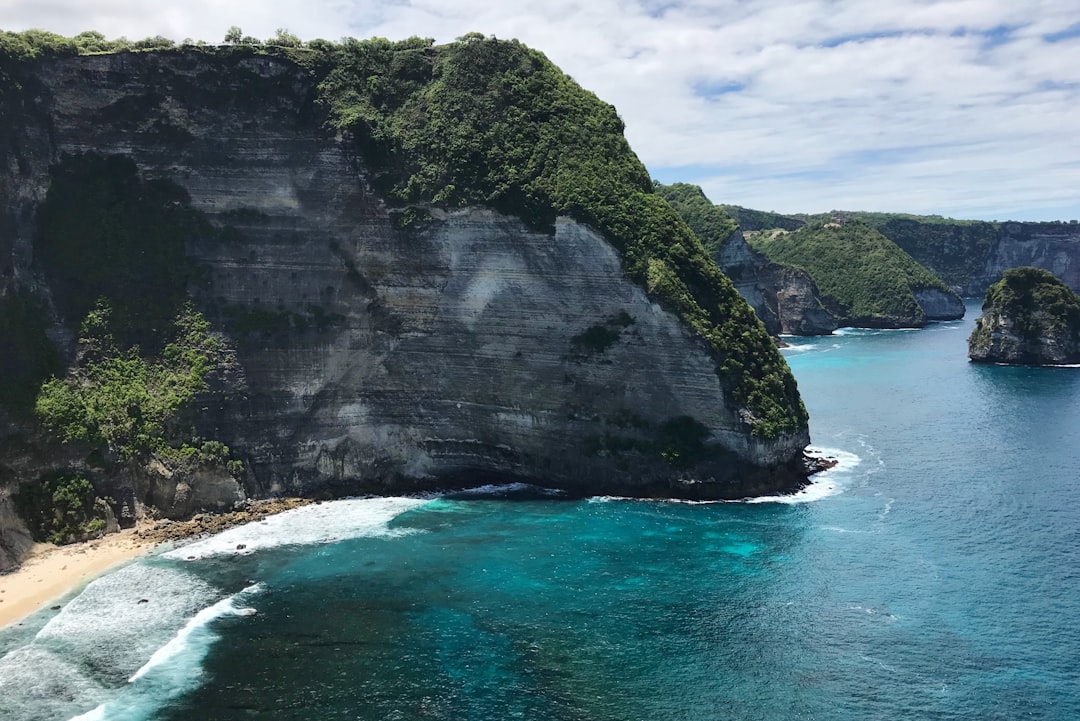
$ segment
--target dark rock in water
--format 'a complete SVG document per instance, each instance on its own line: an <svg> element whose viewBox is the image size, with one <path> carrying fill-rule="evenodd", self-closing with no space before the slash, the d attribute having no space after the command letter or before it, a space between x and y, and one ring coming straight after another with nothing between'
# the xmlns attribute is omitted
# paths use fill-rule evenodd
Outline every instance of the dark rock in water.
<svg viewBox="0 0 1080 721"><path fill-rule="evenodd" d="M1020 267L1006 271L1001 280L988 288L981 315L969 340L969 358L974 361L1026 365L1060 365L1080 362L1080 297L1049 271L1032 267Z"/></svg>

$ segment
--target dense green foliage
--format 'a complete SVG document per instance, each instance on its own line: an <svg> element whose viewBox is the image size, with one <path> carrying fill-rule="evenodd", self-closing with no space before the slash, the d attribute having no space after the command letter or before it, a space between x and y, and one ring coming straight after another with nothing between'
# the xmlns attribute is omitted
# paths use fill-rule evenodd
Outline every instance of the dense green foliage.
<svg viewBox="0 0 1080 721"><path fill-rule="evenodd" d="M832 211L828 213L784 215L732 206L722 205L745 231L753 231L777 229L796 230L807 224L822 224L838 219L863 222L873 227L947 284L959 288L966 287L981 271L988 255L1001 235L1001 226L995 222L953 219L935 215L922 215L857 211Z"/></svg>
<svg viewBox="0 0 1080 721"><path fill-rule="evenodd" d="M989 287L983 305L984 312L992 309L1015 319L1028 318L1038 312L1041 316L1042 323L1051 329L1064 329L1076 334L1080 333L1080 296L1048 270L1031 267L1020 267L1007 270L999 281Z"/></svg>
<svg viewBox="0 0 1080 721"><path fill-rule="evenodd" d="M514 41L500 41L473 33L442 47L424 39L300 43L284 30L264 44L230 28L228 44L215 48L181 47L167 52L198 52L225 59L264 54L287 58L311 74L329 131L343 133L372 174L372 182L396 207L399 228L422 233L425 205L452 207L480 204L517 216L533 228L551 230L557 216L568 215L599 230L618 250L627 274L698 333L715 356L726 391L758 436L769 438L806 427L806 415L790 372L758 320L674 209L653 191L650 177L623 137L623 125L614 108L576 84L542 55ZM61 178L45 224L53 247L42 263L54 276L67 277L66 259L91 257L101 244L119 242L113 261L120 268L139 252L171 254L176 240L199 230L182 197L164 207L159 203L171 190L163 185L143 188L151 201L128 208L109 190L123 180L121 169L90 167L86 177L100 176L99 189L86 203L66 191ZM62 310L70 318L87 311L101 291L92 272L73 285ZM161 263L160 293L145 309L172 309L169 295L187 273L184 264ZM48 37L28 50L0 50L0 57L35 57L88 51ZM132 317L140 310L113 295L118 329L159 328L161 319ZM92 218L81 236L67 219L79 214ZM94 228L113 224L131 229L116 233L96 233ZM175 208L180 217L142 220ZM168 229L164 238L150 238L151 226Z"/></svg>
<svg viewBox="0 0 1080 721"><path fill-rule="evenodd" d="M140 344L147 347L163 338L187 295L187 284L195 271L185 254L185 243L193 236L213 232L208 223L192 208L186 191L167 180L141 180L133 161L119 156L105 158L92 154L79 156L66 156L53 169L50 187L39 212L36 262L50 279L57 310L70 321L84 317L102 297L109 297L112 307L112 330L121 345Z"/></svg>
<svg viewBox="0 0 1080 721"><path fill-rule="evenodd" d="M654 187L657 193L671 204L699 239L712 257L716 258L725 242L739 227L723 208L712 203L705 195L702 189L698 186L685 183L677 183L666 185L654 182Z"/></svg>
<svg viewBox="0 0 1080 721"><path fill-rule="evenodd" d="M64 378L53 378L42 386L36 405L37 416L61 440L86 444L122 461L152 452L167 459L183 460L197 450L188 443L194 436L188 413L196 395L207 388L206 375L224 364L227 357L219 341L210 334L208 322L189 305L184 307L176 318L173 338L164 347L159 357L149 360L140 355L137 348L121 349L111 332L111 309L103 302L87 315L80 338L81 363Z"/></svg>
<svg viewBox="0 0 1080 721"><path fill-rule="evenodd" d="M872 323L892 319L910 319L917 323L925 321L925 315L913 295L913 288L935 288L948 291L942 282L868 224L858 221L850 221L843 224L816 221L792 233L781 233L771 237L757 236L750 243L773 261L802 268L811 276L824 296L839 306L849 319Z"/></svg>
<svg viewBox="0 0 1080 721"><path fill-rule="evenodd" d="M59 359L55 349L46 335L46 311L25 292L12 292L6 296L0 297L0 381L0 407L21 415L29 414L32 409L37 390L43 380L59 370Z"/></svg>
<svg viewBox="0 0 1080 721"><path fill-rule="evenodd" d="M93 485L80 471L63 471L44 476L35 482L22 485L13 498L16 510L26 523L35 541L64 544L100 536L106 528L106 503L98 498Z"/></svg>
<svg viewBox="0 0 1080 721"><path fill-rule="evenodd" d="M135 51L168 49L176 45L172 40L159 36L133 41L123 38L108 40L103 34L93 31L84 32L70 38L39 29L33 29L21 32L0 31L0 59L26 60L39 58L115 52L123 50Z"/></svg>

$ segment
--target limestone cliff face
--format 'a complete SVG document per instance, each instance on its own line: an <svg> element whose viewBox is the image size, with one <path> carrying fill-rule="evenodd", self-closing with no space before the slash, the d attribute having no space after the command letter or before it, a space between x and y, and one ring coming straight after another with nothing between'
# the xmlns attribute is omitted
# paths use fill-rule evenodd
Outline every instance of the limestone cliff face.
<svg viewBox="0 0 1080 721"><path fill-rule="evenodd" d="M755 311L771 335L782 333L781 321L777 314L776 303L767 298L771 287L762 282L762 271L769 262L749 246L740 230L735 230L723 243L713 257L717 264L732 281L740 294Z"/></svg>
<svg viewBox="0 0 1080 721"><path fill-rule="evenodd" d="M598 232L562 217L551 234L529 230L521 221L486 209L430 210L431 219L403 230L342 139L323 135L309 78L288 60L266 57L223 63L193 53L94 55L47 62L24 85L23 101L0 146L0 219L4 287L30 288L47 304L52 290L34 262L35 217L50 184L50 168L66 154L92 153L131 157L144 178L167 178L186 189L193 207L224 232L190 238L187 254L202 270L188 291L199 308L237 349L236 391L203 407L199 422L202 435L227 442L246 467L242 488L223 478L193 477L184 489L143 470L141 479L112 479L134 498L178 515L246 496L416 491L514 477L585 494L594 492L710 498L733 497L797 487L805 481L800 453L810 440L805 429L767 441L751 435L742 410L726 401L715 359L697 337L624 275L617 252ZM58 318L50 335L70 353L74 318ZM10 473L21 482L30 470Z"/></svg>
<svg viewBox="0 0 1080 721"><path fill-rule="evenodd" d="M803 270L772 263L748 244L741 230L736 230L713 256L718 265L733 282L739 292L755 311L771 335L827 335L838 327L836 318L822 305L817 287Z"/></svg>
<svg viewBox="0 0 1080 721"><path fill-rule="evenodd" d="M896 218L879 225L880 232L895 242L919 262L937 274L961 295L979 297L1010 268L1025 266L1043 268L1053 273L1075 291L1080 291L1080 225L1073 223L1008 222L1004 223L976 222L923 222L907 218Z"/></svg>
<svg viewBox="0 0 1080 721"><path fill-rule="evenodd" d="M776 313L780 321L781 333L791 335L810 336L831 334L838 326L837 318L823 306L818 288L808 274L800 269L782 266L778 264L769 264L764 275L767 280L767 286L774 291Z"/></svg>
<svg viewBox="0 0 1080 721"><path fill-rule="evenodd" d="M912 292L916 301L922 310L928 321L941 320L955 320L963 317L965 310L962 300L954 293L946 292L936 288L914 288Z"/></svg>
<svg viewBox="0 0 1080 721"><path fill-rule="evenodd" d="M1019 267L1035 267L1047 270L1076 292L1080 292L1080 225L1073 223L1009 223L1002 224L998 243L994 246L986 261L982 275L972 285L971 290L979 291L997 280L1007 269Z"/></svg>
<svg viewBox="0 0 1080 721"><path fill-rule="evenodd" d="M972 361L1021 365L1060 365L1080 362L1080 344L1076 335L1067 329L1055 328L1051 314L1036 311L1019 317L988 308L978 320L978 324L969 341L969 357Z"/></svg>

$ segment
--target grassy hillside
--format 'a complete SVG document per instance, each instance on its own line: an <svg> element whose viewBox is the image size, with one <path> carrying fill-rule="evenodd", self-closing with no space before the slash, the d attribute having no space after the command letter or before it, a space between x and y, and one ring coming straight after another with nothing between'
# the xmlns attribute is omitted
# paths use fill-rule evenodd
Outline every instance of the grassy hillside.
<svg viewBox="0 0 1080 721"><path fill-rule="evenodd" d="M170 47L169 41L117 44L87 33L73 39L33 33L0 33L0 92L16 92L20 73L30 73L40 58L99 52L185 52L239 60L260 54L286 58L307 71L317 89L316 107L323 115L327 132L341 134L370 171L376 188L396 207L394 215L401 229L420 227L428 220L426 206L457 207L480 204L517 216L534 228L550 229L558 215L568 215L599 230L619 252L626 274L697 333L713 352L725 391L735 406L748 409L754 434L766 438L805 428L807 417L789 370L756 317L674 209L654 191L647 171L628 146L616 110L579 86L541 54L514 41L502 41L472 33L441 47L418 37L395 43L383 39L303 42L285 32L264 42L231 33L227 45Z"/></svg>
<svg viewBox="0 0 1080 721"><path fill-rule="evenodd" d="M942 282L870 225L860 221L850 221L843 224L815 221L794 232L758 236L751 240L753 246L775 262L798 267L807 271L817 284L822 294L838 306L848 319L885 322L891 319L909 319L917 323L925 322L925 315L913 295L913 288L947 288Z"/></svg>

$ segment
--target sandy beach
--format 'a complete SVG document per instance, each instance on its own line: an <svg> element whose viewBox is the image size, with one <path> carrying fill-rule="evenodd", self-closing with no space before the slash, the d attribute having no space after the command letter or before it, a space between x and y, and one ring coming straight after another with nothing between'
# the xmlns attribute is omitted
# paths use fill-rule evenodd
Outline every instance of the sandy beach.
<svg viewBox="0 0 1080 721"><path fill-rule="evenodd" d="M137 535L133 528L92 541L65 546L55 546L48 544L36 544L30 556L18 569L0 576L0 629L17 622L115 566L145 553L156 545L157 541Z"/></svg>
<svg viewBox="0 0 1080 721"><path fill-rule="evenodd" d="M188 539L215 534L232 527L261 520L269 516L312 503L312 499L285 498L248 501L238 510L220 513L204 513L185 521L162 520L108 535L96 540L64 546L37 543L30 555L17 570L0 575L0 630L17 622L116 566L144 554L162 542L183 542Z"/></svg>

